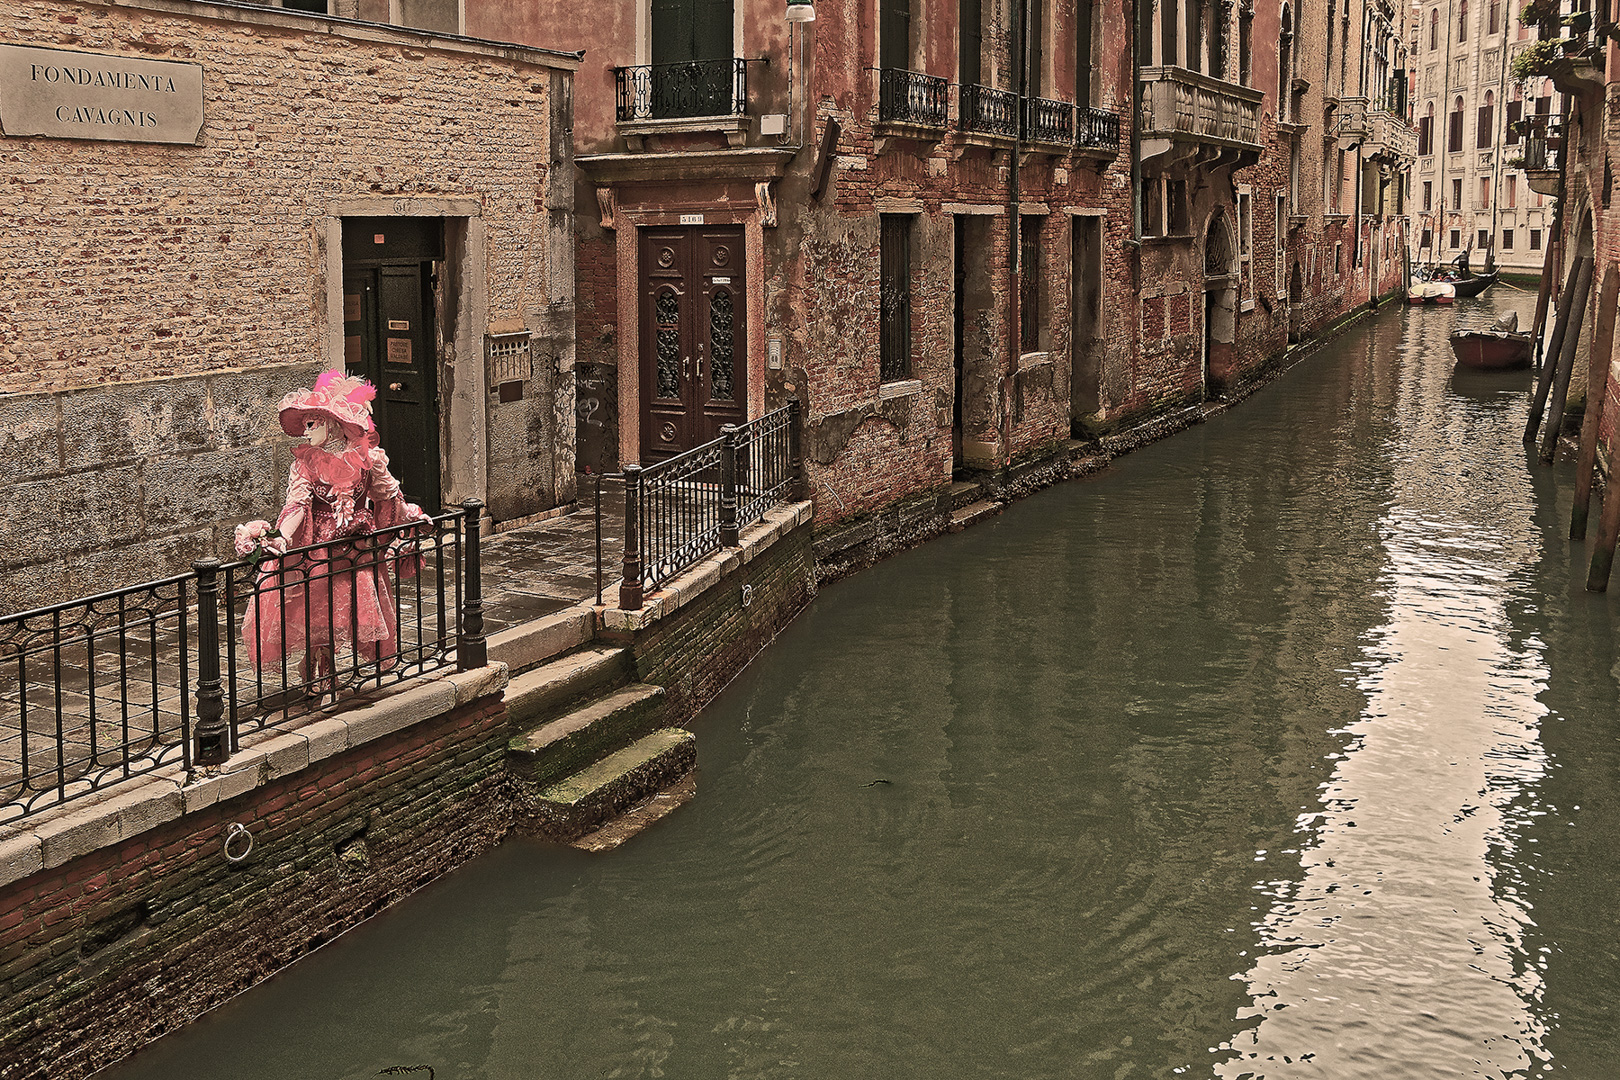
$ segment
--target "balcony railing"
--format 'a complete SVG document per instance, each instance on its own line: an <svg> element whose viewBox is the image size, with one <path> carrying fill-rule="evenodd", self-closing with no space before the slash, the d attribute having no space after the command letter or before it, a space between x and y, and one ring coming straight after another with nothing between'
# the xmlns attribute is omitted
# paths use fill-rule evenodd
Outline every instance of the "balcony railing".
<svg viewBox="0 0 1620 1080"><path fill-rule="evenodd" d="M1068 103L1037 97L1028 97L1024 103L1024 136L1029 142L1067 145L1073 143L1074 131L1074 106Z"/></svg>
<svg viewBox="0 0 1620 1080"><path fill-rule="evenodd" d="M1076 147L1117 151L1120 144L1120 117L1114 112L1088 106L1080 106L1077 110L1075 141Z"/></svg>
<svg viewBox="0 0 1620 1080"><path fill-rule="evenodd" d="M747 96L747 60L740 58L615 68L618 122L740 115L745 111Z"/></svg>
<svg viewBox="0 0 1620 1080"><path fill-rule="evenodd" d="M948 83L946 79L903 69L882 69L879 74L879 121L942 129L947 125Z"/></svg>
<svg viewBox="0 0 1620 1080"><path fill-rule="evenodd" d="M970 84L959 87L959 127L964 131L982 134L1016 138L1018 132L1017 119L1017 96L1011 92Z"/></svg>
<svg viewBox="0 0 1620 1080"><path fill-rule="evenodd" d="M1220 80L1179 67L1148 67L1141 70L1142 90L1140 128L1144 137L1201 142L1260 151L1259 124L1263 93L1259 90Z"/></svg>
<svg viewBox="0 0 1620 1080"><path fill-rule="evenodd" d="M1522 168L1528 172L1545 172L1558 170L1564 142L1561 117L1544 115L1534 115L1523 123Z"/></svg>
<svg viewBox="0 0 1620 1080"><path fill-rule="evenodd" d="M1380 157L1392 162L1410 162L1416 159L1417 132L1401 113L1375 108L1369 114L1370 128L1367 140L1371 156Z"/></svg>

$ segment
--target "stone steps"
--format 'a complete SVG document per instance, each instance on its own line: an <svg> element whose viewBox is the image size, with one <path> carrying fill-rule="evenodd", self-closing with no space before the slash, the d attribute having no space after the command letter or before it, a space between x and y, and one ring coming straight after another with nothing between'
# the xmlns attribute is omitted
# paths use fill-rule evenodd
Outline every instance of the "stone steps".
<svg viewBox="0 0 1620 1080"><path fill-rule="evenodd" d="M508 763L513 774L533 787L549 786L658 728L664 717L664 689L646 684L630 684L594 698L554 719L513 737L508 743Z"/></svg>
<svg viewBox="0 0 1620 1080"><path fill-rule="evenodd" d="M964 481L956 481L950 484L948 491L949 504L953 512L961 509L979 500L983 492L983 483Z"/></svg>
<svg viewBox="0 0 1620 1080"><path fill-rule="evenodd" d="M506 692L507 712L515 728L528 729L559 716L567 706L625 685L630 676L630 656L626 649L601 645L588 645L548 660L536 667L511 677Z"/></svg>
<svg viewBox="0 0 1620 1080"><path fill-rule="evenodd" d="M1004 504L993 500L981 500L952 512L948 532L959 532L983 519L1001 513Z"/></svg>
<svg viewBox="0 0 1620 1080"><path fill-rule="evenodd" d="M678 786L694 772L696 760L695 736L685 729L658 729L570 776L535 792L530 803L530 829L538 835L563 842L578 842L584 837L601 840L604 833L611 842L581 845L594 850L615 846L690 797L691 787L687 783L683 796ZM615 820L636 826L629 829L603 829ZM665 807L659 806L659 795L669 793L675 788Z"/></svg>

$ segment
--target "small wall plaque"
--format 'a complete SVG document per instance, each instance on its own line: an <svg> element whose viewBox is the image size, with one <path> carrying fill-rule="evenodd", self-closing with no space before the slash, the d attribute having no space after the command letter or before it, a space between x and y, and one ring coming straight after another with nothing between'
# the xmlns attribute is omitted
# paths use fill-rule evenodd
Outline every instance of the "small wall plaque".
<svg viewBox="0 0 1620 1080"><path fill-rule="evenodd" d="M386 362L394 364L408 365L412 363L412 341L408 338L401 338L389 337L386 344Z"/></svg>
<svg viewBox="0 0 1620 1080"><path fill-rule="evenodd" d="M705 223L704 214L699 213L695 214L681 214L679 217L679 224L684 225L701 225Z"/></svg>
<svg viewBox="0 0 1620 1080"><path fill-rule="evenodd" d="M408 320L388 320L388 330L407 331L411 328Z"/></svg>
<svg viewBox="0 0 1620 1080"><path fill-rule="evenodd" d="M357 322L362 318L361 298L359 294L345 294L344 299L344 313L343 317L346 322Z"/></svg>
<svg viewBox="0 0 1620 1080"><path fill-rule="evenodd" d="M533 373L531 336L527 331L509 334L493 334L486 336L486 363L488 384L501 386L503 395L508 393L504 384L528 382ZM521 400L503 396L502 400Z"/></svg>

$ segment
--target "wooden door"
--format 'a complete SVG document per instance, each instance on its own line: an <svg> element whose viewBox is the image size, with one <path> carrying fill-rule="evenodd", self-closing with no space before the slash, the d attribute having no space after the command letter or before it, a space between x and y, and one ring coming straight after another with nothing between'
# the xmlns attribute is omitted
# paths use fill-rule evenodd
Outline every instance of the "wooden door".
<svg viewBox="0 0 1620 1080"><path fill-rule="evenodd" d="M717 438L722 425L743 423L746 418L747 382L743 239L740 226L649 228L641 233L641 342L641 456L644 463L659 460Z"/></svg>
<svg viewBox="0 0 1620 1080"><path fill-rule="evenodd" d="M346 362L349 373L370 378L379 393L372 406L381 444L390 457L391 468L409 498L433 512L439 508L440 498L435 334L430 288L431 262L351 268L344 274Z"/></svg>

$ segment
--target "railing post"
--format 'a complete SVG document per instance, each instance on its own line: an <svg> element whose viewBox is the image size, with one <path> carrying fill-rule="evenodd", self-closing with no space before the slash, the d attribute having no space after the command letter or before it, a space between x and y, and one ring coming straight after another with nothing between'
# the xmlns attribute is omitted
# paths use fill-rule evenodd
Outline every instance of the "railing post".
<svg viewBox="0 0 1620 1080"><path fill-rule="evenodd" d="M643 563L640 541L639 515L641 486L641 466L627 463L624 467L625 497L624 511L625 531L619 606L620 610L637 610L641 608L643 597Z"/></svg>
<svg viewBox="0 0 1620 1080"><path fill-rule="evenodd" d="M462 501L464 534L462 577L463 599L457 643L457 671L466 671L485 666L487 662L487 643L483 633L484 625L481 583L480 533L482 502L474 497Z"/></svg>
<svg viewBox="0 0 1620 1080"><path fill-rule="evenodd" d="M809 487L802 454L803 408L798 396L791 396L788 400L789 413L788 422L788 464L790 479L789 497L793 501L803 501L809 498Z"/></svg>
<svg viewBox="0 0 1620 1080"><path fill-rule="evenodd" d="M197 765L218 765L226 762L230 754L230 733L224 718L224 696L221 679L219 647L218 571L221 564L218 559L206 559L193 562L197 578L198 626L198 671L196 701L196 722L194 733L193 763Z"/></svg>
<svg viewBox="0 0 1620 1080"><path fill-rule="evenodd" d="M734 425L728 424L721 427L720 468L720 480L721 486L720 503L719 540L723 547L738 547L740 542L739 537L737 487L737 452L739 429Z"/></svg>

